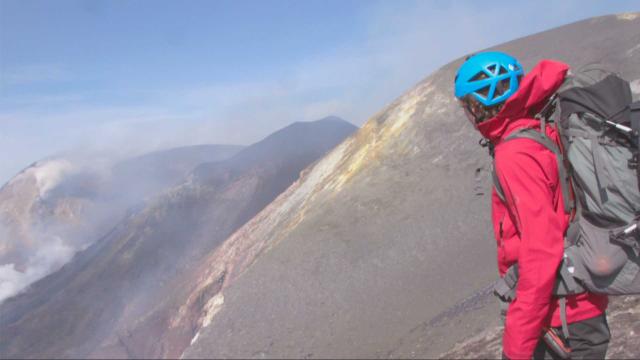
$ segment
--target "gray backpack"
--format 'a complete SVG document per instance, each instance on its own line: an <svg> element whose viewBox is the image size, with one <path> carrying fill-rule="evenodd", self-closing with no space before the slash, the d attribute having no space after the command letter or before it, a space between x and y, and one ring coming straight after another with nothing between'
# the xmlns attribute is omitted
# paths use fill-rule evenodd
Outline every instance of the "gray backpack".
<svg viewBox="0 0 640 360"><path fill-rule="evenodd" d="M505 141L526 137L541 144L557 156L560 181L563 194L565 213L576 212L566 232L564 259L559 269L555 293L560 299L563 332L568 336L565 312L565 296L588 291L595 293L613 295L640 294L640 171L638 164L640 136L640 102L633 103L629 83L614 74L596 67L589 67L569 76L543 109L536 117L540 119L542 131L527 129L517 131L508 136ZM514 265L496 284L495 293L504 301L514 300L518 265ZM561 139L562 151L543 131L550 123L557 127ZM494 169L493 178L497 194L504 203L504 194ZM573 200L570 195L570 186L575 196Z"/></svg>

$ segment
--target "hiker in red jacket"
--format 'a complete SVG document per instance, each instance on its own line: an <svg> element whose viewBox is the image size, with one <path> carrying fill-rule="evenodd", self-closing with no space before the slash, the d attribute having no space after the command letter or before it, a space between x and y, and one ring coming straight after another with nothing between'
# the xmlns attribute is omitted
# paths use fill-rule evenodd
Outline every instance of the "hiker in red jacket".
<svg viewBox="0 0 640 360"><path fill-rule="evenodd" d="M503 190L505 202L501 200L495 188L492 194L492 217L497 247L498 269L502 277L513 264L518 265L518 277L514 300L509 304L506 316L503 343L503 357L510 359L560 358L542 339L545 329L562 327L559 302L553 293L558 268L563 258L563 240L571 215L565 213L556 157L551 151L531 139L521 138L504 141L508 135L522 128L540 129L540 121L533 117L544 108L549 99L562 83L569 68L561 62L542 60L525 77L521 65L511 56L498 52L484 52L469 57L457 72L455 83L455 94L472 124L488 141L494 152L497 179ZM571 358L604 358L610 337L605 315L608 297L587 292L566 298L566 316L570 338L564 340L571 349ZM546 135L559 145L559 138L554 126L546 126Z"/></svg>

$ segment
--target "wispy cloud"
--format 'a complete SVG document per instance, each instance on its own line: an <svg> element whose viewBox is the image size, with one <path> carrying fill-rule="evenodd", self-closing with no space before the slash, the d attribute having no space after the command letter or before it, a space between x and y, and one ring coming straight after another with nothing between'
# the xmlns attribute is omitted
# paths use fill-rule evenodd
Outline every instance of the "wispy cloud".
<svg viewBox="0 0 640 360"><path fill-rule="evenodd" d="M31 83L66 81L73 79L71 72L59 65L53 64L31 64L26 65L4 68L0 72L0 87L14 85L33 84Z"/></svg>

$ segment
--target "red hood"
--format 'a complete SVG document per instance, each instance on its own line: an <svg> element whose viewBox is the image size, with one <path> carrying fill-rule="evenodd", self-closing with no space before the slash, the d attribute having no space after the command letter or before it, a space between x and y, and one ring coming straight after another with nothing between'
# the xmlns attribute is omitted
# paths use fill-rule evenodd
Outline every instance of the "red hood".
<svg viewBox="0 0 640 360"><path fill-rule="evenodd" d="M505 103L501 111L493 118L478 124L478 129L483 136L495 144L497 143L516 129L526 127L535 127L539 122L532 117L546 104L546 100L558 89L563 82L569 66L560 62L549 60L542 60L523 78L519 88Z"/></svg>

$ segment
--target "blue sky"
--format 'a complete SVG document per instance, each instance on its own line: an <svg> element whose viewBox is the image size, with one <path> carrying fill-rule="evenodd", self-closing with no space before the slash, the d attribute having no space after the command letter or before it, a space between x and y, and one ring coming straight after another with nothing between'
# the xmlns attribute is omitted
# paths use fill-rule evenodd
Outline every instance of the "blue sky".
<svg viewBox="0 0 640 360"><path fill-rule="evenodd" d="M0 184L35 160L58 153L97 151L122 156L165 147L203 143L249 144L296 120L314 120L334 113L358 125L442 64L466 53L591 16L640 10L639 1L535 1L450 2L446 1L277 1L273 0L249 1L65 1L0 0Z"/></svg>

